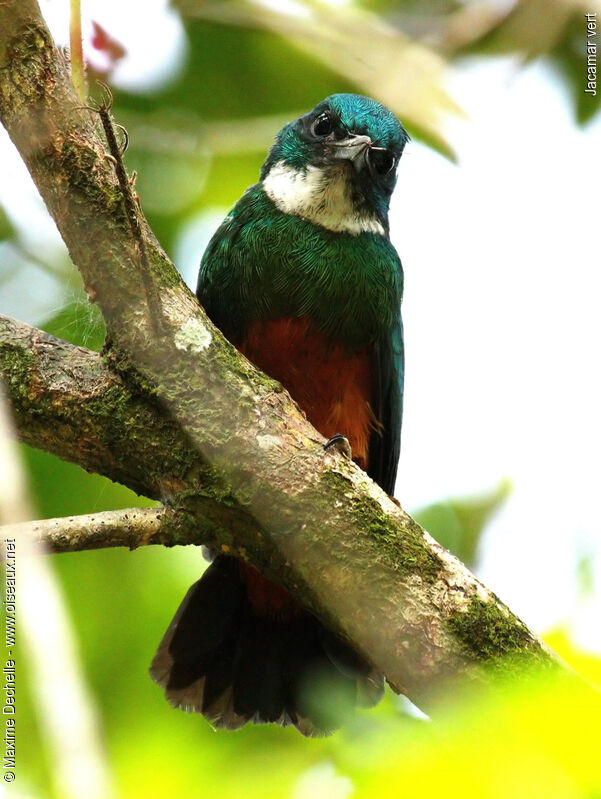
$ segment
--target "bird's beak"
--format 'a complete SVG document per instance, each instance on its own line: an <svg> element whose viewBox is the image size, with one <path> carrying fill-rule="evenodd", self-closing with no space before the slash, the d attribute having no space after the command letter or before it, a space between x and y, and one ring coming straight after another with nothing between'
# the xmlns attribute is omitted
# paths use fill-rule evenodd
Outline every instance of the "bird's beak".
<svg viewBox="0 0 601 799"><path fill-rule="evenodd" d="M370 136L350 134L347 138L329 143L333 151L333 156L337 159L343 159L350 160L358 171L365 165L365 154L372 143Z"/></svg>

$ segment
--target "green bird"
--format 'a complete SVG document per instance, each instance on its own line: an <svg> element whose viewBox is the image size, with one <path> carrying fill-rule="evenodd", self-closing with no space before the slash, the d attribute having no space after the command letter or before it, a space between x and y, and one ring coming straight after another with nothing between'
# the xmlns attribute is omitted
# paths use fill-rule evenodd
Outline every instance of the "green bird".
<svg viewBox="0 0 601 799"><path fill-rule="evenodd" d="M404 367L403 333L400 310L403 288L402 264L389 238L388 206L396 181L397 165L409 136L391 111L369 97L336 93L280 131L261 170L259 182L247 190L213 236L201 261L197 297L212 320L248 359L285 386L314 426L334 443L347 438L355 461L390 495L394 489L400 445ZM235 729L249 721L293 724L305 735L325 734L336 728L346 705L374 705L383 693L383 676L298 604L292 596L248 565L230 556L218 555L186 596L163 639L151 667L152 678L165 688L168 700L176 707L202 713L214 726Z"/></svg>

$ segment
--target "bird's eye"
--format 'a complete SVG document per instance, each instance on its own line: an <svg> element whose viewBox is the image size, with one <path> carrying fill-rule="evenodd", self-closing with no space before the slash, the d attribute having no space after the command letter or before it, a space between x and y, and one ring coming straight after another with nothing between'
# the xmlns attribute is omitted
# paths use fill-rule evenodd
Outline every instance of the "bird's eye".
<svg viewBox="0 0 601 799"><path fill-rule="evenodd" d="M391 172L395 166L396 160L394 155L386 149L373 147L368 150L367 157L370 166L378 175L383 176Z"/></svg>
<svg viewBox="0 0 601 799"><path fill-rule="evenodd" d="M333 122L330 116L326 113L321 113L311 125L311 133L317 137L323 137L329 135L333 130Z"/></svg>

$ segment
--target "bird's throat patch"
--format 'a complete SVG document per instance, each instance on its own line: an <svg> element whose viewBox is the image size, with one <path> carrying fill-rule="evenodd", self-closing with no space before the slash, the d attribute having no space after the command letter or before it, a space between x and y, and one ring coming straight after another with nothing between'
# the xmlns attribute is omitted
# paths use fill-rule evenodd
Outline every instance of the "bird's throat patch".
<svg viewBox="0 0 601 799"><path fill-rule="evenodd" d="M310 165L304 170L294 168L282 161L277 161L263 180L263 189L279 210L287 214L294 215L335 232L345 232L355 236L364 233L374 233L384 235L384 228L376 216L358 207L353 200L350 183L343 167L322 168Z"/></svg>

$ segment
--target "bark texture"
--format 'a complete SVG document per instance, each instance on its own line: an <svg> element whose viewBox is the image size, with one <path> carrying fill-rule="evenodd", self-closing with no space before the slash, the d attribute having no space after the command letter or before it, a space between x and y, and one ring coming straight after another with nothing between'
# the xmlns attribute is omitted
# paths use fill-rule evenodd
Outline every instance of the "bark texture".
<svg viewBox="0 0 601 799"><path fill-rule="evenodd" d="M109 342L102 357L5 321L2 328L2 366L23 439L111 477L169 505L171 543L203 542L246 559L287 588L385 673L390 682L426 710L448 680L486 684L492 679L485 662L513 672L533 662L551 666L555 661L542 642L457 560L434 541L352 462L337 454L324 454L322 439L280 385L256 370L211 324L140 217L148 262L144 274L118 182L94 115L81 109L70 82L66 63L53 44L34 0L0 0L0 118L24 159L82 275L91 299L98 303L107 323ZM146 281L151 280L161 308L149 308ZM152 313L161 313L160 335L156 336Z"/></svg>
<svg viewBox="0 0 601 799"><path fill-rule="evenodd" d="M157 544L169 546L177 542L171 533L169 521L172 516L165 508L133 508L101 513L41 520L28 524L19 524L7 525L2 528L8 538L17 538L21 535L33 535L34 540L54 553L68 552L125 546L131 549L146 545Z"/></svg>

